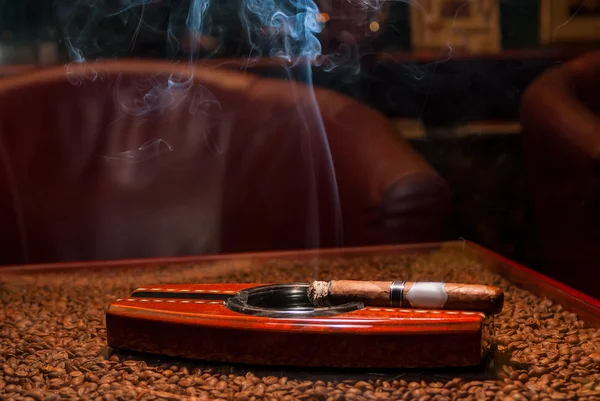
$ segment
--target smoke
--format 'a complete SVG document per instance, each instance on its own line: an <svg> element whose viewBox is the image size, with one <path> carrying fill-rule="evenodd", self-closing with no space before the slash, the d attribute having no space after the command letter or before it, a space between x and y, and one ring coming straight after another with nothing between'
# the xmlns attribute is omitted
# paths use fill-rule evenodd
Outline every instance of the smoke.
<svg viewBox="0 0 600 401"><path fill-rule="evenodd" d="M219 2L210 0L54 0L54 12L62 33L62 43L70 59L65 71L66 78L72 85L83 88L111 85L114 112L109 115L116 119L107 126L111 138L103 145L104 152L98 155L115 175L116 182L133 194L152 187L154 176L175 172L190 168L189 160L198 159L197 164L211 167L200 173L195 193L204 193L197 205L188 204L171 212L164 210L162 217L146 216L149 220L158 219L165 226L174 226L185 220L203 225L205 235L190 246L182 232L180 244L162 243L155 248L163 257L190 253L222 251L222 244L218 244L224 217L221 213L228 169L223 157L238 139L231 128L238 117L224 106L223 93L218 92L201 76L197 65L208 59L228 57L246 61L246 65L264 59L279 60L295 104L291 108L301 126L288 127L290 138L280 143L283 149L299 143L302 156L303 207L306 218L302 243L296 243L294 247L318 247L323 245L325 227L334 227L333 234L326 232L328 246L343 246L341 209L333 160L328 143L326 129L313 87L313 68L321 66L327 73L344 66L351 74L359 74L359 52L355 37L342 32L341 39L324 54L320 38L331 14L324 14L313 0L238 0L234 2ZM132 79L131 70L107 77L100 65L105 60L119 61L133 56L169 59L174 65L173 72L139 73ZM110 245L99 239L118 229L123 239L134 214L143 220L145 209L151 210L153 202L150 200L132 215L115 218L99 212L96 248L117 258L119 249L125 252L127 241ZM247 159L257 158L270 139L271 127L257 125L252 145L245 150ZM381 6L361 0L355 7L363 11ZM270 165L265 170L265 184L279 165ZM286 163L279 158L273 157L271 164ZM265 105L262 113L268 116L270 106ZM367 19L360 17L357 22L363 25ZM196 232L195 227L179 231ZM193 125L185 123L186 119L193 120Z"/></svg>
<svg viewBox="0 0 600 401"><path fill-rule="evenodd" d="M316 4L309 0L243 0L241 6L240 17L248 37L252 53L261 56L264 48L268 48L270 57L279 57L289 62L305 59L313 61L321 54L321 44L315 35L322 31L322 25L319 21L319 12Z"/></svg>
<svg viewBox="0 0 600 401"><path fill-rule="evenodd" d="M139 163L147 160L150 158L157 157L167 151L173 151L173 147L164 140L162 139L154 139L143 144L136 149L117 153L113 155L104 156L105 158L110 159L128 160L134 163Z"/></svg>
<svg viewBox="0 0 600 401"><path fill-rule="evenodd" d="M72 62L81 63L91 60L130 57L166 57L179 60L187 58L190 62L215 57L244 57L250 62L266 57L279 59L294 64L306 59L314 66L324 66L327 72L339 67L358 75L360 53L357 42L357 32L365 31L370 22L383 10L384 0L317 0L318 4L312 0L238 0L223 2L208 0L54 0L54 10L57 23L61 31L62 42ZM323 48L322 40L326 40L326 49Z"/></svg>

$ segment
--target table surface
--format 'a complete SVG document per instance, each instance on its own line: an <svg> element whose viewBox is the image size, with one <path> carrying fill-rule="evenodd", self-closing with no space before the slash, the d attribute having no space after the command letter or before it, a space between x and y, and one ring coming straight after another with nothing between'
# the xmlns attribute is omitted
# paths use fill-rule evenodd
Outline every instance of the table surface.
<svg viewBox="0 0 600 401"><path fill-rule="evenodd" d="M267 390L273 398L290 399L353 399L362 401L379 397L387 399L500 399L509 395L514 399L598 399L600 389L600 304L595 300L474 244L462 241L449 243L252 254L219 255L173 259L120 261L7 267L0 278L0 383L0 392L16 398L101 397L108 399L261 399ZM486 341L494 345L495 352L479 367L458 369L373 371L276 368L258 366L222 364L116 351L106 348L105 310L111 302L145 284L176 283L289 282L336 277L381 279L394 274L405 274L407 279L482 282L499 285L506 291L505 311L491 321Z"/></svg>
<svg viewBox="0 0 600 401"><path fill-rule="evenodd" d="M204 266L204 274L225 274L232 270L237 270L239 265L258 264L265 261L282 260L312 260L334 258L348 258L393 255L406 255L426 253L437 251L446 252L460 250L471 257L479 260L489 268L516 284L539 296L545 296L558 302L565 303L580 313L589 314L588 318L600 317L600 301L525 266L513 261L474 242L461 240L436 243L408 244L309 250L226 254L191 256L174 258L137 259L39 264L5 266L1 270L3 274L20 276L66 272L76 273L82 271L125 269L151 269L159 266L182 267L193 265Z"/></svg>

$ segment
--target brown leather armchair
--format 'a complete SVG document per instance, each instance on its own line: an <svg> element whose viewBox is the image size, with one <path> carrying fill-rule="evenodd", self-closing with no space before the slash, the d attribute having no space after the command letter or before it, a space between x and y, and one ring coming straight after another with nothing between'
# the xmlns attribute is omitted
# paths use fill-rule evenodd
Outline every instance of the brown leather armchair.
<svg viewBox="0 0 600 401"><path fill-rule="evenodd" d="M595 297L600 297L598 282L600 275L600 52L592 52L546 71L529 86L522 98L521 119L523 130L523 141L528 177L531 189L539 234L539 246L543 267L546 273Z"/></svg>
<svg viewBox="0 0 600 401"><path fill-rule="evenodd" d="M215 253L434 241L441 239L450 199L447 185L430 166L393 132L393 128L381 114L345 96L319 88L313 94L305 85L212 68L195 68L192 81L184 81L189 67L166 62L120 61L45 70L0 81L0 217L0 264L11 264L176 256Z"/></svg>

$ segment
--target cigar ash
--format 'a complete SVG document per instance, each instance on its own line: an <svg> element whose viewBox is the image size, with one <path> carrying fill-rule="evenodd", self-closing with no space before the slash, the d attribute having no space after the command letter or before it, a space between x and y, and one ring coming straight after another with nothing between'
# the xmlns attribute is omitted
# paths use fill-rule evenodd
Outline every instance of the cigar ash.
<svg viewBox="0 0 600 401"><path fill-rule="evenodd" d="M328 301L328 297L330 286L330 282L318 281L314 281L310 286L308 290L308 298L316 307L321 307L332 306Z"/></svg>

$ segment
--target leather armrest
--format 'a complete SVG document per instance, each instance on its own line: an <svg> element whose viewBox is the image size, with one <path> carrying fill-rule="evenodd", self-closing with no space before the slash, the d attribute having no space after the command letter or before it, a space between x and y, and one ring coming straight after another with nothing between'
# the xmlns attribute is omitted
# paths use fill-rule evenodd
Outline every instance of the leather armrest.
<svg viewBox="0 0 600 401"><path fill-rule="evenodd" d="M526 91L522 99L521 118L523 129L523 142L528 179L531 191L539 236L541 255L546 273L565 282L579 286L593 278L584 266L597 260L600 241L600 112L600 52L594 52L548 70L534 81Z"/></svg>
<svg viewBox="0 0 600 401"><path fill-rule="evenodd" d="M599 181L600 175L600 115L597 114L600 106L600 98L597 94L600 87L600 52L594 52L549 70L532 83L523 96L521 111L521 121L523 128L523 141L529 175L538 214L551 209L555 210L554 223L564 215L566 224L589 221L595 209L596 199L600 199ZM550 225L549 219L543 219Z"/></svg>
<svg viewBox="0 0 600 401"><path fill-rule="evenodd" d="M346 232L352 235L344 240L349 245L364 243L368 244L436 241L442 239L445 220L450 210L450 192L446 183L433 169L401 136L386 118L377 111L348 98L335 96L322 90L317 90L331 148L346 219L351 224L363 224L362 228L347 227Z"/></svg>
<svg viewBox="0 0 600 401"><path fill-rule="evenodd" d="M600 88L600 52L594 52L549 70L533 82L523 94L521 106L521 122L527 138L534 138L538 141L547 141L563 150L596 162L600 156L600 117L597 113L600 109L600 97L597 92Z"/></svg>

